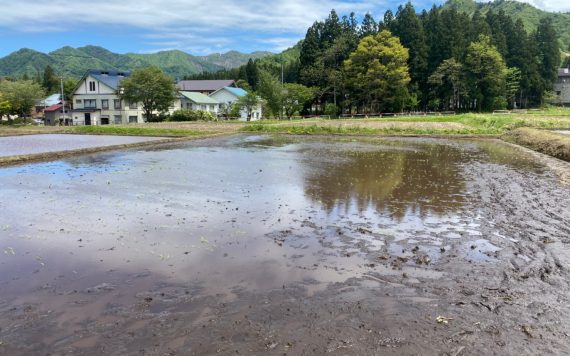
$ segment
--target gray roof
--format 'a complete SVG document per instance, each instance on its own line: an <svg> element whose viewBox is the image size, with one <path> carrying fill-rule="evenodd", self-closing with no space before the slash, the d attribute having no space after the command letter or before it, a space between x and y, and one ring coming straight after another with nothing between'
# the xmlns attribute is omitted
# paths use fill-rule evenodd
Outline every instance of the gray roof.
<svg viewBox="0 0 570 356"><path fill-rule="evenodd" d="M227 87L236 87L235 80L184 80L177 83L177 88L181 90L188 91L194 91L198 92L207 91L216 91L222 88Z"/></svg>
<svg viewBox="0 0 570 356"><path fill-rule="evenodd" d="M111 88L115 90L118 88L118 85L123 78L130 76L131 72L122 71L100 70L89 70L87 74L92 76L95 79L103 83Z"/></svg>
<svg viewBox="0 0 570 356"><path fill-rule="evenodd" d="M570 77L570 69L566 68L560 68L558 71L558 76L561 77Z"/></svg>

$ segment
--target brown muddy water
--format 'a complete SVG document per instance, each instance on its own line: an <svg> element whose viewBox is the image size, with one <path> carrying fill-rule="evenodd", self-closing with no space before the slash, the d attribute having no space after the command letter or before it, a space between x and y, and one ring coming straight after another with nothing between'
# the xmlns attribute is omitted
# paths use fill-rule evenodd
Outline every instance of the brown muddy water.
<svg viewBox="0 0 570 356"><path fill-rule="evenodd" d="M547 166L515 147L491 140L298 138L275 136L235 136L150 148L81 156L64 160L0 169L0 354L19 355L72 354L161 354L275 354L305 355L444 354L570 354L569 278L570 192Z"/></svg>
<svg viewBox="0 0 570 356"><path fill-rule="evenodd" d="M28 135L0 137L0 157L5 157L19 155L23 155L81 149L119 145L160 140L164 138L150 137L120 136L100 135L81 135L59 134L40 134L36 135Z"/></svg>

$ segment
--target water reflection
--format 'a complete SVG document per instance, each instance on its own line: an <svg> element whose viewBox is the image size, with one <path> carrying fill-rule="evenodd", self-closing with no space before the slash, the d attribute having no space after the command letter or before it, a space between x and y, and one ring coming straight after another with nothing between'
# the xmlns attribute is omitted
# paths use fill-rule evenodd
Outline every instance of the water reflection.
<svg viewBox="0 0 570 356"><path fill-rule="evenodd" d="M460 169L465 160L461 151L451 145L431 144L414 144L405 148L402 142L392 142L393 146L371 146L365 149L346 143L342 149L337 145L325 146L305 157L305 164L312 168L307 171L305 187L306 196L321 203L328 212L338 208L348 213L353 206L360 212L370 208L390 214L394 218L402 219L409 211L423 217L429 214L442 214L460 209L465 201L465 183ZM317 154L327 159L314 159L313 154Z"/></svg>

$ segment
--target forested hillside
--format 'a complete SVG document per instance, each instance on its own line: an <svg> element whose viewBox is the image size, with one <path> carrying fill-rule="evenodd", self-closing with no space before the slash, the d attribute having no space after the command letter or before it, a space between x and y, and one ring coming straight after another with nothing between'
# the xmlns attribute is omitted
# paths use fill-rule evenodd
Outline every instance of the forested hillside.
<svg viewBox="0 0 570 356"><path fill-rule="evenodd" d="M184 52L175 50L148 54L136 54L132 53L122 54L114 53L104 48L96 46L89 46L74 48L67 46L46 54L29 49L22 49L0 59L0 76L9 76L19 78L26 76L32 78L42 74L47 65L51 65L60 76L80 78L89 69L100 68L115 70L131 71L135 69L151 66L157 66L173 77L181 78L186 75L208 71L217 71L228 68L234 68L246 63L251 58L261 58L273 54L269 52L257 52L246 54L235 51L219 54L214 54L207 56L193 56Z"/></svg>
<svg viewBox="0 0 570 356"><path fill-rule="evenodd" d="M465 12L472 16L477 11L484 14L490 11L496 13L503 11L505 15L511 17L514 21L521 20L525 28L529 33L536 30L541 20L547 18L551 20L554 28L556 30L560 45L563 50L568 50L570 43L570 13L552 13L538 9L529 4L517 1L501 0L480 3L473 0L449 0L444 6L444 8L453 8L461 12Z"/></svg>

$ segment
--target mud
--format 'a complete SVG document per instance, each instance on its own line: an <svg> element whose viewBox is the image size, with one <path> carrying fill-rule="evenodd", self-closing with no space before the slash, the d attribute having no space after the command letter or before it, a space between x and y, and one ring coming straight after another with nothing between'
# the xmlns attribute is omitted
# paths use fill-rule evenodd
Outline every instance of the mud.
<svg viewBox="0 0 570 356"><path fill-rule="evenodd" d="M101 135L97 136L89 135L44 134L37 135L13 136L4 137L0 137L0 157L35 154L91 148L120 145L162 140L164 138L148 137L116 136L109 136Z"/></svg>
<svg viewBox="0 0 570 356"><path fill-rule="evenodd" d="M158 147L75 157L60 161L0 169L0 354L20 355L71 354L185 354L396 355L570 354L569 266L570 258L570 190L543 161L499 140L387 139L340 139L255 136L233 136Z"/></svg>

